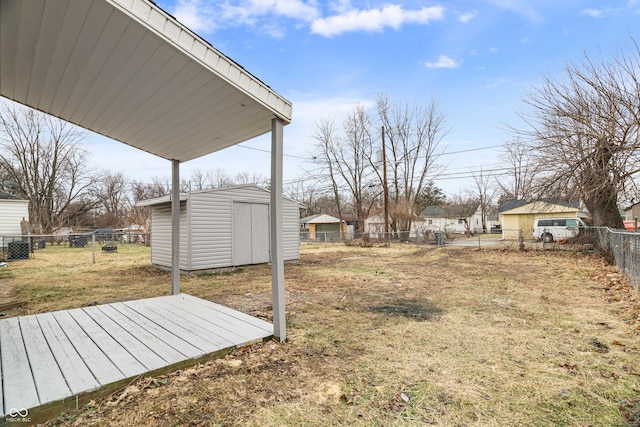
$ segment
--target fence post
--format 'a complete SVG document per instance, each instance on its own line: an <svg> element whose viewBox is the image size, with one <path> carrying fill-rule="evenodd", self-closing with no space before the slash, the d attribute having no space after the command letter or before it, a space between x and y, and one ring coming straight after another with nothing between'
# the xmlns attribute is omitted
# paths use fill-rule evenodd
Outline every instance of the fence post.
<svg viewBox="0 0 640 427"><path fill-rule="evenodd" d="M625 235L621 233L621 247L620 245L621 250L621 254L620 259L621 257L620 264L620 268L623 272L625 269L625 260L626 256L625 245Z"/></svg>
<svg viewBox="0 0 640 427"><path fill-rule="evenodd" d="M92 234L92 253L93 261L94 265L96 263L95 248L95 234Z"/></svg>
<svg viewBox="0 0 640 427"><path fill-rule="evenodd" d="M524 234L522 229L519 229L519 249L520 251L524 251L525 248L524 243ZM543 244L544 246L544 243Z"/></svg>

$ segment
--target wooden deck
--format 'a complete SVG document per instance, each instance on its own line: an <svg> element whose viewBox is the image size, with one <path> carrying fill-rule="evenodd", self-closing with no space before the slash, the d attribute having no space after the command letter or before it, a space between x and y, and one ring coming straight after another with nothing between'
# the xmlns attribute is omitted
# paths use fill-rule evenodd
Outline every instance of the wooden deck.
<svg viewBox="0 0 640 427"><path fill-rule="evenodd" d="M0 424L15 425L19 418L28 418L32 423L55 416L67 409L75 407L102 393L109 393L127 384L138 376L159 374L197 363L206 358L224 354L239 346L255 343L273 336L272 324L214 303L184 294L87 307L0 320Z"/></svg>

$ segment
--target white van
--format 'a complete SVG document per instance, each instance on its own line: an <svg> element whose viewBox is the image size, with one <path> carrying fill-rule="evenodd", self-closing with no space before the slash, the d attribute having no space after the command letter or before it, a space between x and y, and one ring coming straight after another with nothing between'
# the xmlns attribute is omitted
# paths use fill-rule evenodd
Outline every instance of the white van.
<svg viewBox="0 0 640 427"><path fill-rule="evenodd" d="M579 218L541 218L535 220L532 233L533 237L547 243L563 240L577 236L581 230L586 228L584 221Z"/></svg>

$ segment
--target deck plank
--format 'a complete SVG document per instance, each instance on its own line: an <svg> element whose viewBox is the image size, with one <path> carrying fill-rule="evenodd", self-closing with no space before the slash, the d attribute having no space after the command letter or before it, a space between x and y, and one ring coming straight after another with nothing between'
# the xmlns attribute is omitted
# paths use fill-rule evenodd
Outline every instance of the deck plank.
<svg viewBox="0 0 640 427"><path fill-rule="evenodd" d="M263 330L269 334L273 334L273 325L270 323L250 315L230 308L208 300L197 298L187 294L181 294L186 300L190 300L197 304L208 307L218 312L223 313L233 319L237 319L244 323L246 323Z"/></svg>
<svg viewBox="0 0 640 427"><path fill-rule="evenodd" d="M228 340L237 343L243 343L247 341L247 338L260 334L266 333L264 330L251 324L233 318L218 310L215 303L204 305L190 299L181 301L175 300L159 299L159 302L170 305L178 309L187 301L190 315L196 317L207 329L215 328L216 333Z"/></svg>
<svg viewBox="0 0 640 427"><path fill-rule="evenodd" d="M270 324L211 302L181 294L173 296L109 304L0 320L0 421L12 408L19 409L26 408L33 420L44 420L57 410L69 409L80 399L85 401L107 390L114 390L140 374L164 372L193 364L205 357L224 354L234 347L262 340L274 335Z"/></svg>
<svg viewBox="0 0 640 427"><path fill-rule="evenodd" d="M174 343L177 337L168 335L165 331L151 323L140 316L134 320L126 316L112 305L105 305L103 306L98 306L103 313L120 325L127 325L127 331L134 337L141 342L148 348L161 357L166 364L178 363L188 357L185 353L181 352L179 348L190 345L182 340L174 347L169 344L164 340L173 338Z"/></svg>
<svg viewBox="0 0 640 427"><path fill-rule="evenodd" d="M229 347L234 345L233 341L226 339L218 334L217 328L213 330L203 327L201 322L184 308L176 308L163 302L164 301L152 300L141 300L135 301L136 305L168 320L173 321L179 321L180 325L184 325L191 333L194 337L192 342L196 345L200 345L204 343L209 343L215 348L220 348Z"/></svg>
<svg viewBox="0 0 640 427"><path fill-rule="evenodd" d="M110 336L132 356L148 371L154 370L166 365L167 361L131 334L130 329L135 327L135 325L128 325L126 330L96 306L83 308L82 311L91 318Z"/></svg>
<svg viewBox="0 0 640 427"><path fill-rule="evenodd" d="M67 310L51 313L61 328L66 334L80 356L98 382L102 385L108 384L122 378L123 374L115 365L101 350L92 339L77 323L71 316Z"/></svg>
<svg viewBox="0 0 640 427"><path fill-rule="evenodd" d="M81 356L74 347L72 342L62 329L54 317L52 313L44 313L37 316L41 328L62 373L72 393L75 394L89 390L97 389L100 385Z"/></svg>
<svg viewBox="0 0 640 427"><path fill-rule="evenodd" d="M132 377L145 372L145 367L124 347L119 342L114 339L97 323L80 308L67 311L96 344L100 349L126 377Z"/></svg>
<svg viewBox="0 0 640 427"><path fill-rule="evenodd" d="M18 318L3 319L0 323L0 334L2 353L4 403L6 412L13 408L17 409L34 407L39 405L39 399L37 393L36 386L32 374L21 332Z"/></svg>
<svg viewBox="0 0 640 427"><path fill-rule="evenodd" d="M51 350L35 315L21 317L19 321L29 362L32 367L32 373L38 394L40 403L42 404L67 397L71 392Z"/></svg>
<svg viewBox="0 0 640 427"><path fill-rule="evenodd" d="M143 304L136 301L123 303L127 308L150 320L180 338L186 340L200 351L200 356L210 352L214 352L220 349L220 344L206 340L188 329L188 325L180 319L171 318L161 311L159 313Z"/></svg>

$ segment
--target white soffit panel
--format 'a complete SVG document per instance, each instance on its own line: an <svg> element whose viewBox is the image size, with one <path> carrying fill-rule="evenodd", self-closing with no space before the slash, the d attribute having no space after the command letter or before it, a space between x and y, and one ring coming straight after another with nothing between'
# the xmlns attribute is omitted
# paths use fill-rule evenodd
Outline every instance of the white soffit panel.
<svg viewBox="0 0 640 427"><path fill-rule="evenodd" d="M0 95L73 123L90 130L170 160L186 161L230 146L271 131L271 118L278 117L287 125L291 120L292 105L262 82L186 28L151 2L142 0L0 0Z"/></svg>

